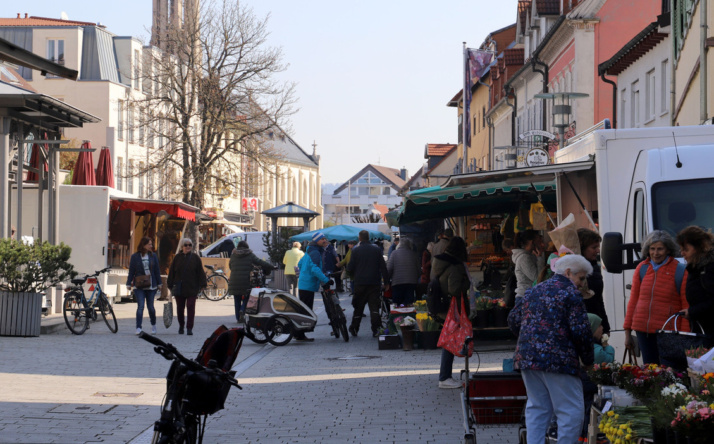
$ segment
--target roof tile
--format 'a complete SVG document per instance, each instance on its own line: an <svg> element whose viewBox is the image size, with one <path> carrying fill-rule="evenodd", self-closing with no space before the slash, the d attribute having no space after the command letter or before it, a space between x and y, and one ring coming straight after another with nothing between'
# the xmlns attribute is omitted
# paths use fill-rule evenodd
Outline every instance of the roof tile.
<svg viewBox="0 0 714 444"><path fill-rule="evenodd" d="M556 15L560 14L560 0L536 0L536 8L539 15Z"/></svg>
<svg viewBox="0 0 714 444"><path fill-rule="evenodd" d="M49 26L64 26L68 27L85 26L96 26L104 28L104 25L98 25L97 23L58 19L32 16L21 17L19 12L17 18L0 18L0 26L11 27L9 26L18 27Z"/></svg>
<svg viewBox="0 0 714 444"><path fill-rule="evenodd" d="M427 156L444 156L454 148L457 146L454 144L427 144Z"/></svg>

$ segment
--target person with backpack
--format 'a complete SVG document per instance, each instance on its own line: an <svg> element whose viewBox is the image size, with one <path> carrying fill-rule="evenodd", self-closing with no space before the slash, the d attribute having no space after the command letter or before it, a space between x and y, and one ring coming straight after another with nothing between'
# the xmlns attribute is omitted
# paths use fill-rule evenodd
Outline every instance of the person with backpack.
<svg viewBox="0 0 714 444"><path fill-rule="evenodd" d="M689 307L685 293L687 274L684 265L679 263L674 257L679 253L679 249L673 238L666 231L656 230L648 234L642 242L641 252L645 259L637 266L634 275L623 327L625 331L625 348L633 350L635 346L633 332L635 332L637 343L642 354L642 359L645 364L653 363L671 367L672 363L660 359L656 333L671 316ZM689 323L685 319L678 322L679 331L689 331Z"/></svg>
<svg viewBox="0 0 714 444"><path fill-rule="evenodd" d="M709 336L707 347L712 347L711 339L714 335L714 251L713 247L714 239L712 234L696 226L691 226L682 230L677 236L677 241L681 248L682 255L687 263L688 278L686 282L686 300L690 306L683 310L690 321L695 321L702 325L705 334Z"/></svg>

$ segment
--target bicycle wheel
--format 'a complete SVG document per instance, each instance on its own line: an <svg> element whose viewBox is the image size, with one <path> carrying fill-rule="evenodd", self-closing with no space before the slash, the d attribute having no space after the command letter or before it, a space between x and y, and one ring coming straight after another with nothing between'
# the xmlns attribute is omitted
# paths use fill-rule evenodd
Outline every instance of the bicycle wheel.
<svg viewBox="0 0 714 444"><path fill-rule="evenodd" d="M332 332L335 338L340 338L340 328L337 315L337 311L338 309L335 305L332 299L332 295L329 293L323 293L323 299L325 307L325 311L328 317L329 323L332 328Z"/></svg>
<svg viewBox="0 0 714 444"><path fill-rule="evenodd" d="M286 345L293 338L292 326L289 320L281 316L273 316L268 322L265 329L265 332L269 342L276 346Z"/></svg>
<svg viewBox="0 0 714 444"><path fill-rule="evenodd" d="M344 313L340 313L339 316L339 328L343 338L344 342L349 342L349 337L346 319Z"/></svg>
<svg viewBox="0 0 714 444"><path fill-rule="evenodd" d="M75 292L66 294L63 303L63 314L65 322L68 327L73 334L80 335L84 333L88 327L89 321L81 293Z"/></svg>
<svg viewBox="0 0 714 444"><path fill-rule="evenodd" d="M207 280L207 287L202 290L202 295L207 299L214 301L219 301L225 298L227 294L228 285L228 281L226 277L218 274L215 274L210 276Z"/></svg>
<svg viewBox="0 0 714 444"><path fill-rule="evenodd" d="M103 318L107 326L112 333L117 333L118 327L117 321L112 307L104 292L99 295L98 305L101 312Z"/></svg>
<svg viewBox="0 0 714 444"><path fill-rule="evenodd" d="M248 338L254 342L258 344L264 344L268 342L268 338L266 333L263 328L252 328L247 321L245 327L245 333Z"/></svg>

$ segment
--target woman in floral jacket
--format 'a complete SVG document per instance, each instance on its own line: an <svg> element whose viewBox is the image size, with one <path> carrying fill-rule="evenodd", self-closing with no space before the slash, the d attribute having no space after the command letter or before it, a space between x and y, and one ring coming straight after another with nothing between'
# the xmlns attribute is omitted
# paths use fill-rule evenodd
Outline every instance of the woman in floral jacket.
<svg viewBox="0 0 714 444"><path fill-rule="evenodd" d="M556 262L553 277L528 290L522 298L517 298L516 304L508 318L510 328L518 337L513 367L520 370L526 388L528 399L526 406L526 426L528 430L529 443L542 443L553 414L557 417L559 442L574 443L578 441L583 421L583 408L584 402L582 384L580 378L580 362L589 367L593 362L593 336L583 300L578 288L592 271L590 263L580 255L566 255Z"/></svg>

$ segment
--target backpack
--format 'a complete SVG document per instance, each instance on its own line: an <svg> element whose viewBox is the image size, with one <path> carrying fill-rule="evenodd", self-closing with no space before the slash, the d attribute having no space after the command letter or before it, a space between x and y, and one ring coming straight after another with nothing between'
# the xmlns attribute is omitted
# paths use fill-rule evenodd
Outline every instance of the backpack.
<svg viewBox="0 0 714 444"><path fill-rule="evenodd" d="M686 269L686 265L682 263L678 263L676 268L675 275L675 283L677 294L679 297L681 286L683 281L684 273ZM649 263L645 263L640 269L639 276L641 283L645 276L647 271L649 267Z"/></svg>
<svg viewBox="0 0 714 444"><path fill-rule="evenodd" d="M433 316L438 314L447 312L449 310L450 302L450 297L444 293L441 287L440 280L441 274L434 277L429 283L427 287L427 311Z"/></svg>

